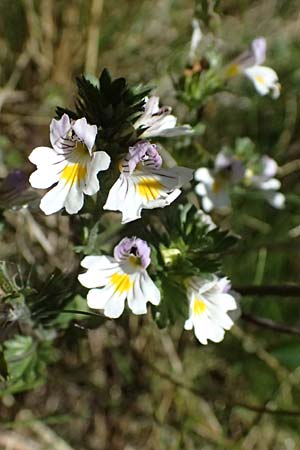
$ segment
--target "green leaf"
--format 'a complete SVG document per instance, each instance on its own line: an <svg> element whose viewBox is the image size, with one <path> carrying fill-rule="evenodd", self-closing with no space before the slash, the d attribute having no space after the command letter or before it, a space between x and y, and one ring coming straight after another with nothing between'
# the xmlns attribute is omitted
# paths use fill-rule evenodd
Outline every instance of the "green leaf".
<svg viewBox="0 0 300 450"><path fill-rule="evenodd" d="M54 361L56 358L56 354L53 350L52 345L50 341L36 341L30 336L26 336L16 335L13 339L6 341L3 346L3 354L7 369L7 379L4 383L4 388L2 391L2 395L9 393L14 393L30 389L42 383L44 380L47 364Z"/></svg>
<svg viewBox="0 0 300 450"><path fill-rule="evenodd" d="M74 119L85 117L90 124L96 124L99 130L96 141L96 145L102 150L106 150L113 158L117 158L118 153L122 151L132 143L135 142L140 132L134 129L133 122L142 114L144 105L144 98L150 92L150 88L138 86L129 87L124 78L112 79L107 69L103 69L99 79L99 87L94 85L84 76L77 78L78 95L75 104L75 111L58 107L56 111L59 118L64 112Z"/></svg>

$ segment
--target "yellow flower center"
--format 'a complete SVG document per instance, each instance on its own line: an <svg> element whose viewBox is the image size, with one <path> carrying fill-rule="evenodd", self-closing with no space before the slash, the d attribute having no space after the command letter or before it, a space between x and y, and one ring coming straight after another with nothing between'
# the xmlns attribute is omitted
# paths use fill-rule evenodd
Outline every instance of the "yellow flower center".
<svg viewBox="0 0 300 450"><path fill-rule="evenodd" d="M74 150L73 151L70 159L71 161L63 170L61 174L61 179L63 179L67 185L73 186L76 182L79 186L86 178L87 174L87 163L90 157L87 147L82 143L78 142ZM79 160L81 162L74 162Z"/></svg>
<svg viewBox="0 0 300 450"><path fill-rule="evenodd" d="M256 81L261 84L264 85L266 84L264 77L261 75L256 75L255 78Z"/></svg>
<svg viewBox="0 0 300 450"><path fill-rule="evenodd" d="M237 76L240 72L240 68L238 64L231 64L227 69L227 71L226 72L228 77L232 77Z"/></svg>
<svg viewBox="0 0 300 450"><path fill-rule="evenodd" d="M212 187L212 190L214 194L218 194L221 190L222 186L219 180L214 180Z"/></svg>
<svg viewBox="0 0 300 450"><path fill-rule="evenodd" d="M123 274L115 273L110 277L110 281L113 285L115 288L116 292L120 293L128 292L131 288L133 285L133 283L130 278L128 274Z"/></svg>
<svg viewBox="0 0 300 450"><path fill-rule="evenodd" d="M155 178L151 178L143 177L139 182L137 185L138 192L141 197L148 201L156 200L161 194L161 190L163 189L163 185L157 180Z"/></svg>
<svg viewBox="0 0 300 450"><path fill-rule="evenodd" d="M206 311L207 307L203 300L199 298L195 298L193 307L193 311L195 315L200 315L204 313Z"/></svg>
<svg viewBox="0 0 300 450"><path fill-rule="evenodd" d="M70 185L71 186L75 183L81 184L81 182L85 180L87 173L87 168L86 166L79 163L74 163L76 164L70 164L66 166L62 172L61 177L61 179L65 180L66 184Z"/></svg>

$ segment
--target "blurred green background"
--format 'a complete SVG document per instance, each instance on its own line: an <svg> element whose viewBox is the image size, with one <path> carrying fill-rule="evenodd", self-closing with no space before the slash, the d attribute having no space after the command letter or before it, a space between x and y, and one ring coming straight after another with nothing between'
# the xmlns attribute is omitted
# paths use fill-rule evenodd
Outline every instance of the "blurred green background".
<svg viewBox="0 0 300 450"><path fill-rule="evenodd" d="M73 325L61 342L59 360L49 368L47 383L34 391L1 398L0 408L0 448L16 450L103 450L184 450L300 450L300 416L264 413L264 407L300 411L300 335L284 333L253 325L241 319L221 344L200 345L191 333L183 333L180 325L160 332L148 317L130 317L115 321L108 321L99 329L87 330ZM192 30L191 22L196 13L201 20L205 2L188 0L0 0L0 176L5 176L9 170L20 167L30 173L33 169L26 157L35 146L48 144L49 124L57 105L72 106L76 76L84 72L93 79L106 66L114 76L125 76L129 81L153 85L165 104L171 104L182 122L189 121L191 112L177 101L173 82L183 73L187 60ZM224 258L224 271L236 285L254 285L299 283L300 259L300 133L299 110L300 58L300 0L226 0L217 2L210 0L209 20L200 24L209 46L222 55L225 63L248 47L253 38L264 35L268 43L267 65L275 69L283 86L280 100L259 97L247 79L239 78L231 81L227 90L211 96L201 112L202 135L196 138L194 143L214 156L224 144L233 146L237 137L250 136L260 154L266 153L277 160L287 204L285 211L276 211L256 195L234 195L232 215L215 217L218 222L241 236L240 244ZM18 262L22 260L37 267L41 278L55 267L66 269L78 264L73 252L74 236L69 218L59 215L45 218L41 212L6 211L0 232L0 259ZM244 312L300 328L300 298L255 295L241 298L241 306ZM188 165L193 147L167 142L166 147ZM251 406L261 405L260 411L251 411Z"/></svg>

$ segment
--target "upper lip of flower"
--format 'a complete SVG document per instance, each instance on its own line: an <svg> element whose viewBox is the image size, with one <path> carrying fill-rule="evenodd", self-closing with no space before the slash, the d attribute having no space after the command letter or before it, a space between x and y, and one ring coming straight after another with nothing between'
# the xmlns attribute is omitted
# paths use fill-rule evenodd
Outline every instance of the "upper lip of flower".
<svg viewBox="0 0 300 450"><path fill-rule="evenodd" d="M129 151L123 160L121 164L122 170L123 173L131 175L137 167L141 168L141 166L150 169L159 169L162 164L162 159L157 150L155 145L147 141L141 141L131 147L129 147Z"/></svg>
<svg viewBox="0 0 300 450"><path fill-rule="evenodd" d="M149 246L144 240L134 237L130 238L125 238L121 240L119 244L115 247L114 252L114 256L117 261L126 265L134 266L136 272L138 268L142 269L146 269L149 265L151 261L150 255L151 251Z"/></svg>

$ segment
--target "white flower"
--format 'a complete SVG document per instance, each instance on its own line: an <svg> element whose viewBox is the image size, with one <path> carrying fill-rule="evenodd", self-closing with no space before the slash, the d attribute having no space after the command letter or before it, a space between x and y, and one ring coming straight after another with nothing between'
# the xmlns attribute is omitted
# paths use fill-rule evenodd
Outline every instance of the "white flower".
<svg viewBox="0 0 300 450"><path fill-rule="evenodd" d="M229 193L229 187L228 182L224 180L216 175L210 170L206 168L200 168L196 170L194 176L195 180L200 182L195 186L195 191L198 195L202 197L202 203L204 211L209 212L215 209L220 209L229 207L231 203Z"/></svg>
<svg viewBox="0 0 300 450"><path fill-rule="evenodd" d="M147 311L147 301L157 306L160 302L160 292L149 276L146 270L150 263L150 248L146 242L138 238L134 237L132 238L125 238L114 248L114 257L104 256L87 256L82 260L81 265L88 270L87 272L78 276L80 283L84 286L90 289L87 296L87 303L90 308L104 310L104 316L111 318L119 318L123 312L126 298L129 307L134 314L145 314Z"/></svg>
<svg viewBox="0 0 300 450"><path fill-rule="evenodd" d="M193 277L187 280L187 295L189 302L189 317L186 321L184 327L187 330L194 330L196 337L202 344L206 345L208 339L214 342L220 342L224 339L225 330L229 330L234 323L226 312L237 309L237 304L235 298L227 292L230 290L230 281L226 278L220 278L214 275L211 279L197 277Z"/></svg>
<svg viewBox="0 0 300 450"><path fill-rule="evenodd" d="M229 208L231 203L229 193L231 185L237 183L243 178L245 171L243 164L237 159L223 151L221 151L217 156L215 162L215 166L213 170L210 170L206 168L200 168L195 171L194 177L196 181L199 181L195 188L196 193L203 198L202 199L203 208L207 213L214 209Z"/></svg>
<svg viewBox="0 0 300 450"><path fill-rule="evenodd" d="M270 92L272 97L275 99L280 96L280 86L276 72L272 68L256 65L251 67L244 70L245 75L253 82L256 89L259 94L263 96Z"/></svg>
<svg viewBox="0 0 300 450"><path fill-rule="evenodd" d="M140 218L142 209L152 209L169 205L180 195L181 191L179 188L192 178L193 170L182 167L177 167L166 169L161 169L162 160L154 145L143 141L129 148L129 152L122 162L120 167L121 173L119 177L110 190L104 209L122 212L122 223L126 223Z"/></svg>
<svg viewBox="0 0 300 450"><path fill-rule="evenodd" d="M192 134L192 128L188 125L176 127L177 118L171 114L171 107L159 107L159 97L151 96L150 98L146 97L145 102L144 112L134 125L135 129L141 128L146 130L138 137L145 139L146 138L161 136L162 137L173 137Z"/></svg>
<svg viewBox="0 0 300 450"><path fill-rule="evenodd" d="M263 191L264 196L269 203L275 208L280 209L284 208L285 204L285 196L280 192L277 191L281 188L281 184L279 180L275 178L278 168L276 161L266 155L263 155L258 165L252 169L250 167L246 169L245 178L245 183Z"/></svg>
<svg viewBox="0 0 300 450"><path fill-rule="evenodd" d="M37 170L31 174L29 181L32 187L44 189L48 188L56 184L41 200L40 207L46 215L51 214L60 210L65 207L66 211L70 214L75 214L82 208L84 200L84 194L89 195L95 194L99 189L99 182L97 178L97 172L107 170L110 164L110 158L106 152L93 152L93 148L97 133L97 125L88 125L85 117L74 121L69 118L65 113L60 120L53 119L50 125L50 140L53 148L45 147L36 147L29 156L29 160L37 166Z"/></svg>
<svg viewBox="0 0 300 450"><path fill-rule="evenodd" d="M270 93L273 98L278 98L280 94L280 84L276 72L271 68L261 65L265 62L267 46L265 38L261 37L252 41L251 48L250 50L244 53L239 57L233 63L229 65L228 72L228 76L234 76L241 72L245 74L253 83L255 88L259 94L263 96Z"/></svg>

